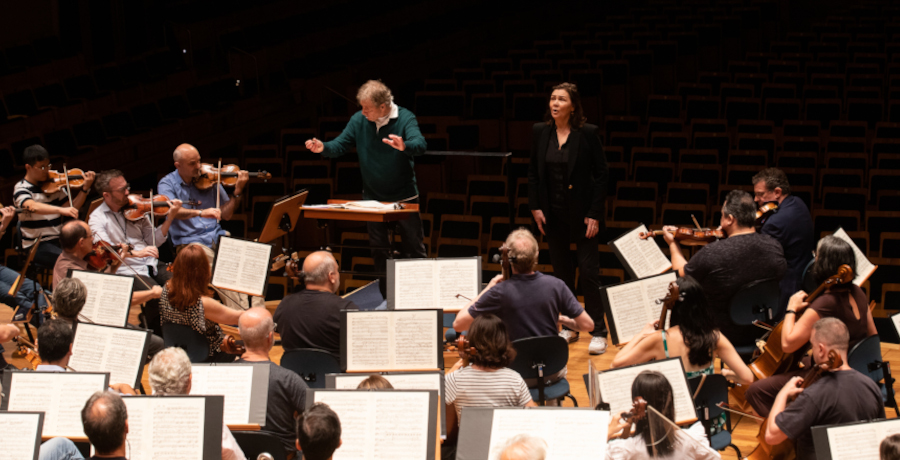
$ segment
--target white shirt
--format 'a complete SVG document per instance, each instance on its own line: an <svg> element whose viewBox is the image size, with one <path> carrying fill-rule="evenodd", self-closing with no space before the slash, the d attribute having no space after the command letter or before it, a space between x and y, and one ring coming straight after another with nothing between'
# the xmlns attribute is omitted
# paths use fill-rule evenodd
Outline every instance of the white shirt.
<svg viewBox="0 0 900 460"><path fill-rule="evenodd" d="M394 119L398 118L399 114L399 109L397 105L392 102L391 103L391 109L389 114L383 117L379 118L375 121L376 131L379 131L381 127L382 127L389 123L390 119Z"/></svg>
<svg viewBox="0 0 900 460"><path fill-rule="evenodd" d="M134 251L141 250L153 244L153 231L152 226L147 218L143 218L137 222L126 219L122 212L113 212L105 202L93 211L89 218L89 224L94 236L94 242L102 240L114 246L123 243L131 244ZM134 276L134 272L124 265L126 264L142 276L149 276L148 266L156 267L157 259L151 256L139 258L124 258L125 264L119 267L116 273L122 275ZM155 241L157 247L166 241L166 237L157 226ZM161 224L161 218L156 222Z"/></svg>
<svg viewBox="0 0 900 460"><path fill-rule="evenodd" d="M659 458L685 460L712 460L721 458L720 454L709 447L702 423L698 422L689 428L680 430L678 438L680 442L677 442L671 455ZM650 460L642 435L636 435L627 439L619 439L610 441L607 448L606 460Z"/></svg>

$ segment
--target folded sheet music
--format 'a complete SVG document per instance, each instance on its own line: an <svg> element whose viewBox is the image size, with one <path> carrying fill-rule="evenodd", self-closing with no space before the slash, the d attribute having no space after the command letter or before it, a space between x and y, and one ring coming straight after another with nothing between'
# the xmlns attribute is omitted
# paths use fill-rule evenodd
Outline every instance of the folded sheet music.
<svg viewBox="0 0 900 460"><path fill-rule="evenodd" d="M671 262L659 248L653 238L643 239L639 238L640 233L647 232L647 228L643 224L608 243L608 244L632 277L637 279L659 274L664 272L672 267Z"/></svg>
<svg viewBox="0 0 900 460"><path fill-rule="evenodd" d="M213 268L211 284L218 288L239 292L253 296L264 297L266 292L272 249L271 245L222 236L219 237Z"/></svg>
<svg viewBox="0 0 900 460"><path fill-rule="evenodd" d="M212 458L221 459L221 439L223 427L220 406L217 411L207 405L214 404L213 397L221 401L221 397L165 396L132 396L123 398L127 407L129 430L127 437L128 453L127 457L131 460L153 460L157 459L178 460L204 460ZM211 409L220 416L210 416Z"/></svg>
<svg viewBox="0 0 900 460"><path fill-rule="evenodd" d="M86 401L97 391L106 391L109 383L109 373L56 372L7 371L3 378L4 391L8 396L3 402L2 410L45 413L42 436L85 437L80 413Z"/></svg>
<svg viewBox="0 0 900 460"><path fill-rule="evenodd" d="M662 303L658 301L667 297L669 284L677 279L676 272L669 272L663 274L626 282L617 285L601 287L602 300L608 312L608 320L613 343L617 345L629 342L637 335L648 322L659 319L662 307ZM664 327L668 329L668 320Z"/></svg>
<svg viewBox="0 0 900 460"><path fill-rule="evenodd" d="M131 304L131 300L134 288L135 278L125 275L117 275L78 270L70 270L67 276L81 280L85 284L87 291L87 298L81 314L91 322L98 324L121 327L126 325Z"/></svg>
<svg viewBox="0 0 900 460"><path fill-rule="evenodd" d="M853 249L856 261L856 267L854 267L854 277L853 284L860 286L867 280L878 267L871 263L871 262L844 230L841 226L832 235L849 243Z"/></svg>
<svg viewBox="0 0 900 460"><path fill-rule="evenodd" d="M348 372L362 372L426 370L443 369L441 339L442 314L440 310L402 311L345 311L341 311L341 353L342 367Z"/></svg>
<svg viewBox="0 0 900 460"><path fill-rule="evenodd" d="M860 460L879 459L879 448L880 444L886 437L900 433L900 419L892 419L832 426L813 427L813 435L816 453L816 457L820 460Z"/></svg>
<svg viewBox="0 0 900 460"><path fill-rule="evenodd" d="M38 460L41 442L41 436L44 414L40 412L12 412L0 411L0 433L5 434L0 452L0 460Z"/></svg>
<svg viewBox="0 0 900 460"><path fill-rule="evenodd" d="M151 333L150 331L99 325L94 325L87 323L77 323L71 357L69 363L70 367L82 372L110 372L110 383L124 383L135 388L139 385L143 368L144 360L147 355Z"/></svg>
<svg viewBox="0 0 900 460"><path fill-rule="evenodd" d="M481 285L481 257L464 257L457 258L387 260L387 295L388 309L396 310L413 309L436 309L458 311L478 295Z"/></svg>
<svg viewBox="0 0 900 460"><path fill-rule="evenodd" d="M678 425L695 422L697 418L690 390L684 371L683 365L680 358L669 358L663 360L603 371L597 375L598 382L595 387L598 392L600 401L610 404L610 413L617 414L630 410L633 404L631 392L632 384L639 373L646 370L653 370L662 373L669 381L673 389L674 397L675 421Z"/></svg>
<svg viewBox="0 0 900 460"><path fill-rule="evenodd" d="M546 460L589 460L605 458L607 444L606 435L610 419L610 412L573 409L494 409L490 434L490 458L499 458L502 445L506 440L519 434L529 434L545 440L548 446ZM467 421L463 413L463 422Z"/></svg>

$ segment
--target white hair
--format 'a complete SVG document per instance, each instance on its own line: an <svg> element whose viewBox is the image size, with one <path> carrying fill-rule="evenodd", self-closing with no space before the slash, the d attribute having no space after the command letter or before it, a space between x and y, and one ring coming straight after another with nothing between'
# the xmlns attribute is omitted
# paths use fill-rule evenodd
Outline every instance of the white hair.
<svg viewBox="0 0 900 460"><path fill-rule="evenodd" d="M164 395L184 395L188 393L190 378L192 373L190 360L185 351L177 347L169 347L156 354L149 365L149 382L153 394Z"/></svg>
<svg viewBox="0 0 900 460"><path fill-rule="evenodd" d="M502 445L495 460L499 460L503 458L510 460L544 460L546 456L547 444L544 440L538 437L526 434L520 434L506 440Z"/></svg>

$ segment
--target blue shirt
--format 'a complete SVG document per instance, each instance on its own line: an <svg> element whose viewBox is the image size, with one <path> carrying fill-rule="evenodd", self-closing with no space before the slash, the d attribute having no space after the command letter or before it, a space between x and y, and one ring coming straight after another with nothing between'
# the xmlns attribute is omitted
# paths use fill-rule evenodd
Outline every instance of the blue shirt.
<svg viewBox="0 0 900 460"><path fill-rule="evenodd" d="M219 235L226 235L224 231L215 219L195 217L183 220L179 219L173 221L168 232L174 246L196 242L211 248L216 242ZM186 204L184 205L186 209L206 209L216 207L216 196L215 187L211 187L207 190L199 190L191 183L185 183L176 170L169 174L159 181L157 194L165 195L171 199L178 199L185 203L191 200L199 201L201 205L192 207ZM220 195L220 207L231 201L221 184L218 188Z"/></svg>

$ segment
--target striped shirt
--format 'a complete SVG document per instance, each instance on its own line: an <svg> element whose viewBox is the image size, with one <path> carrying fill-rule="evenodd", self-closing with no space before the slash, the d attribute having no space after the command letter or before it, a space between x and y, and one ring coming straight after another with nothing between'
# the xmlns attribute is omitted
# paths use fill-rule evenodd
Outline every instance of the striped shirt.
<svg viewBox="0 0 900 460"><path fill-rule="evenodd" d="M41 214L24 212L19 215L23 241L23 247L27 248L33 245L40 236L45 240L58 239L62 223L60 214ZM68 196L61 190L51 194L45 194L39 185L34 185L24 179L15 184L13 199L16 207L22 208L25 201L30 200L48 205L61 207L68 204Z"/></svg>
<svg viewBox="0 0 900 460"><path fill-rule="evenodd" d="M515 371L508 368L503 368L493 371L477 370L470 366L446 375L445 382L445 403L454 404L457 412L457 420L460 420L461 408L466 407L524 407L527 403L532 401L531 395L522 377Z"/></svg>

